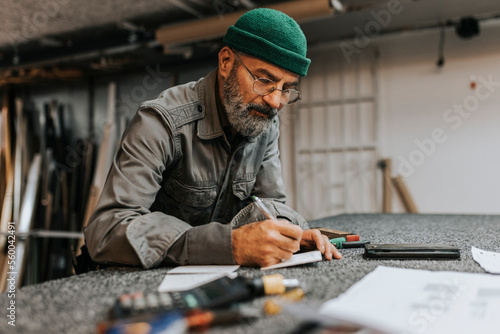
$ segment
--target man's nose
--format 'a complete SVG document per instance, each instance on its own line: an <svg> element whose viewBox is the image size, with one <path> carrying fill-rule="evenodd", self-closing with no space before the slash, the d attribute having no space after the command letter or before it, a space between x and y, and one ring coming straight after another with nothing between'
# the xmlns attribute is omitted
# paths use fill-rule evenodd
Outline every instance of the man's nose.
<svg viewBox="0 0 500 334"><path fill-rule="evenodd" d="M282 92L280 90L276 90L271 93L267 95L263 96L264 101L272 108L277 109L279 109L281 102L281 94Z"/></svg>

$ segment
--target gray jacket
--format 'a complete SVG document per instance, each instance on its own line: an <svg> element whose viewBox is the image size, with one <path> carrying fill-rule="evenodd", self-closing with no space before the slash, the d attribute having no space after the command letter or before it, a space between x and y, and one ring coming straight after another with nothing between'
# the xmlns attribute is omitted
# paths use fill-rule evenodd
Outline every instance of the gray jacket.
<svg viewBox="0 0 500 334"><path fill-rule="evenodd" d="M234 264L232 253L231 230L244 224L266 219L251 202L250 196L255 195L267 199L267 203L278 217L285 218L305 229L308 225L303 218L284 204L285 198L278 147L279 127L277 118L268 131L254 140L245 139L236 147L232 147L226 138L218 116L216 100L216 70L198 81L167 89L155 100L143 103L124 134L110 170L101 196L84 232L88 249L93 260L102 263L111 263L142 266L148 268L164 263L187 264Z"/></svg>

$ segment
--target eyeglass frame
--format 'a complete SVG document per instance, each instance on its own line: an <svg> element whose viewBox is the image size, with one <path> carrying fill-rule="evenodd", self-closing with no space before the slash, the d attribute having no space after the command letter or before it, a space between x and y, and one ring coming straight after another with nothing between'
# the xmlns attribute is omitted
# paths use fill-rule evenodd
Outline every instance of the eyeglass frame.
<svg viewBox="0 0 500 334"><path fill-rule="evenodd" d="M277 88L277 83L274 81L270 79L265 77L261 77L257 78L246 66L238 55L236 51L231 48L231 49L240 63L243 65L246 70L250 75L254 81L254 82L252 86L252 90L256 93L262 96L266 96L271 94L275 91L279 91L281 92L280 99L280 103L284 105L289 105L294 103L302 99L302 97L301 92L295 89L281 89ZM265 79L271 83L275 85L267 94L263 94L256 91L255 89L255 85L257 81L263 82L259 80L261 79ZM286 91L294 91L298 93L298 98L292 102L282 103L283 93Z"/></svg>

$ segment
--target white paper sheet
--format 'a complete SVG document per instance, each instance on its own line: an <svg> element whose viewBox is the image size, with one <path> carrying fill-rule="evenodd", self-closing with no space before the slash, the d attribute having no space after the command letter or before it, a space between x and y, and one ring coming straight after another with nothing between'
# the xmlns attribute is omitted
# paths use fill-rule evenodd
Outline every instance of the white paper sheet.
<svg viewBox="0 0 500 334"><path fill-rule="evenodd" d="M202 266L180 266L173 269L168 272L162 281L158 289L159 292L182 291L192 289L215 280L224 276L228 276L233 278L238 275L234 271L240 267L237 265L222 265L218 266L212 265L206 265Z"/></svg>
<svg viewBox="0 0 500 334"><path fill-rule="evenodd" d="M359 324L371 328L376 328L384 333L405 334L480 333L497 333L500 326L500 277L484 274L480 274L453 272L435 272L420 270L394 268L379 266L372 272L352 286L343 294L336 298L325 303L320 310L320 314L329 315L337 319Z"/></svg>
<svg viewBox="0 0 500 334"><path fill-rule="evenodd" d="M308 263L317 262L322 260L322 256L320 250L316 251L312 251L303 253L295 254L289 259L281 262L277 264L261 268L261 270L267 270L285 267L293 266Z"/></svg>
<svg viewBox="0 0 500 334"><path fill-rule="evenodd" d="M185 266L179 266L169 271L168 274L194 274L215 273L224 273L228 274L236 271L239 267L239 265L187 265Z"/></svg>
<svg viewBox="0 0 500 334"><path fill-rule="evenodd" d="M486 271L490 273L496 274L500 274L500 253L491 252L476 248L477 247L472 247L471 249L474 260Z"/></svg>

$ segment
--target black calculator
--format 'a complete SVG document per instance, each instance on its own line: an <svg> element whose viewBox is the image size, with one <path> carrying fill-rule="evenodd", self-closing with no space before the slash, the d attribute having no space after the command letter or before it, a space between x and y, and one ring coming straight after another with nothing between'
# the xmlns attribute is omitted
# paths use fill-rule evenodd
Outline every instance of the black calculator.
<svg viewBox="0 0 500 334"><path fill-rule="evenodd" d="M113 306L111 316L114 318L123 318L149 312L150 313L173 311L173 310L180 311L195 309L213 308L224 307L236 301L241 301L249 298L252 294L252 289L243 278L237 277L233 279L225 276L216 280L186 291L166 292L156 292L145 294L141 292L130 294L125 294L119 297Z"/></svg>

